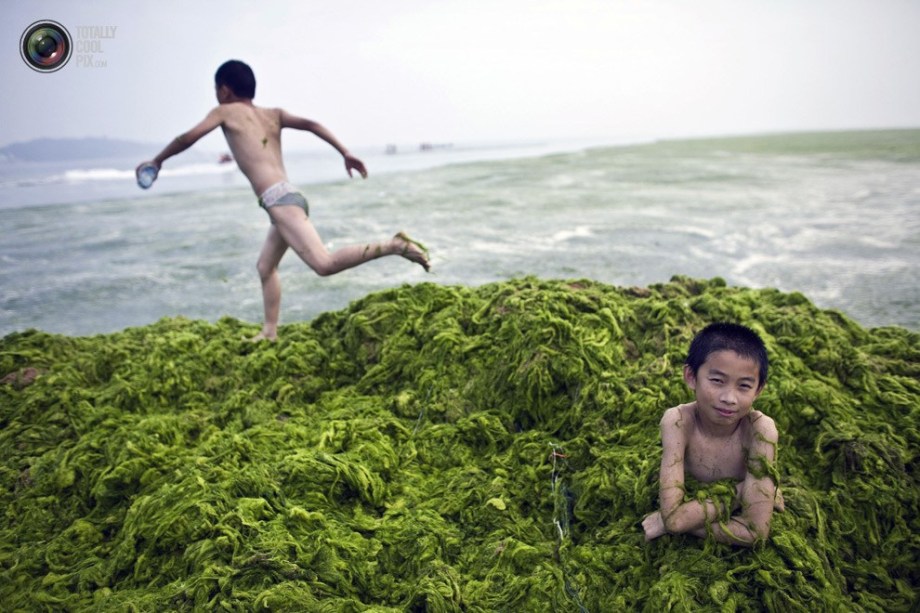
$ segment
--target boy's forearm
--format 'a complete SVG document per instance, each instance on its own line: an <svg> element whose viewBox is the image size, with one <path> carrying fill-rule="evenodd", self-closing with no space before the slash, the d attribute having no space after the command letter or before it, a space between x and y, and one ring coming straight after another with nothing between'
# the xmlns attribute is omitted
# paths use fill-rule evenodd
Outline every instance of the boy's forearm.
<svg viewBox="0 0 920 613"><path fill-rule="evenodd" d="M167 159L175 155L184 151L190 147L191 143L187 142L181 135L173 139L153 160L159 167Z"/></svg>
<svg viewBox="0 0 920 613"><path fill-rule="evenodd" d="M750 547L762 539L757 533L748 526L738 517L734 517L726 523L718 522L714 522L710 524L709 528L715 540L722 543L732 545ZM690 532L701 538L707 538L709 531L704 526Z"/></svg>
<svg viewBox="0 0 920 613"><path fill-rule="evenodd" d="M667 531L672 534L691 533L701 529L705 532L706 525L716 520L722 513L720 506L708 499L703 502L695 500L680 505L667 514L662 513Z"/></svg>

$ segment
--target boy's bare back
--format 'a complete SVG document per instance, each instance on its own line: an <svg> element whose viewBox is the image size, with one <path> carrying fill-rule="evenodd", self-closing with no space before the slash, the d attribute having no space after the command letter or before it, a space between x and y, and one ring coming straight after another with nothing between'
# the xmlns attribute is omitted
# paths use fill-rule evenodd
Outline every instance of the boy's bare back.
<svg viewBox="0 0 920 613"><path fill-rule="evenodd" d="M283 162L280 139L283 111L279 109L262 108L246 102L235 102L218 106L215 110L220 116L222 129L230 149L240 169L250 182L255 193L259 194L274 184L288 179Z"/></svg>
<svg viewBox="0 0 920 613"><path fill-rule="evenodd" d="M327 129L317 122L293 115L280 108L265 108L254 105L251 99L238 97L227 85L219 85L216 94L219 104L195 127L175 139L175 144L169 147L155 159L157 166L167 157L185 149L216 128L220 126L238 166L249 181L256 195L260 195L271 186L288 180L283 161L281 146L281 129L292 128L311 132L332 146L343 156L348 175L355 169L365 178L367 172L362 162L353 156Z"/></svg>
<svg viewBox="0 0 920 613"><path fill-rule="evenodd" d="M196 141L220 125L237 165L250 182L255 193L260 194L273 184L288 180L282 157L280 137L284 112L280 109L269 109L256 106L250 101L231 101L221 100L222 93L218 90L218 98L221 103L210 112L200 123L176 139L183 143Z"/></svg>

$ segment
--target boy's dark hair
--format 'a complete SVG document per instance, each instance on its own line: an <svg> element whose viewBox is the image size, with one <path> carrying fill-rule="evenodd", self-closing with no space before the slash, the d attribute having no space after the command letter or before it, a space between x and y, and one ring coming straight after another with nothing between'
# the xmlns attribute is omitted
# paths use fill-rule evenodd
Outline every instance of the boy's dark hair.
<svg viewBox="0 0 920 613"><path fill-rule="evenodd" d="M731 350L739 355L754 360L759 366L758 388L762 388L767 381L768 369L768 359L764 343L757 333L745 326L731 323L716 322L708 325L696 335L691 343L685 363L695 375L711 353L722 350Z"/></svg>
<svg viewBox="0 0 920 613"><path fill-rule="evenodd" d="M237 60L229 60L220 66L215 74L215 83L217 87L224 85L228 86L235 95L242 98L252 99L255 95L256 80L253 71L248 65L241 61Z"/></svg>

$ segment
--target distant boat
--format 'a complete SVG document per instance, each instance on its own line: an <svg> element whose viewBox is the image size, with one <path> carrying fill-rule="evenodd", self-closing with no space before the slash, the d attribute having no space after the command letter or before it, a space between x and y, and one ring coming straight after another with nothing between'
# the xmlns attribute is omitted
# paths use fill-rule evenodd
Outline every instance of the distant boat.
<svg viewBox="0 0 920 613"><path fill-rule="evenodd" d="M233 157L229 154L228 153L224 153L220 155L218 162L220 164L224 164L229 163L233 161Z"/></svg>
<svg viewBox="0 0 920 613"><path fill-rule="evenodd" d="M422 142L419 147L420 151L432 151L438 149L445 149L453 147L453 143L434 143Z"/></svg>
<svg viewBox="0 0 920 613"><path fill-rule="evenodd" d="M397 153L397 146L394 144L387 144L385 149L385 153L389 155L392 155Z"/></svg>

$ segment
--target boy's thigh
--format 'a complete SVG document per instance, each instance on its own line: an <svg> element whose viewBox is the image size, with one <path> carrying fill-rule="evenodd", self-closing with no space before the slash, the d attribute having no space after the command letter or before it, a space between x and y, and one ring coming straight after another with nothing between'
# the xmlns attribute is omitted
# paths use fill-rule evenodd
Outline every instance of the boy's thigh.
<svg viewBox="0 0 920 613"><path fill-rule="evenodd" d="M285 224L295 224L304 221L309 221L308 213L301 205L293 204L278 204L266 209L270 219L274 225Z"/></svg>
<svg viewBox="0 0 920 613"><path fill-rule="evenodd" d="M273 206L268 211L271 220L287 244L296 251L300 252L306 248L311 251L322 247L322 241L305 211L301 207L290 205Z"/></svg>

